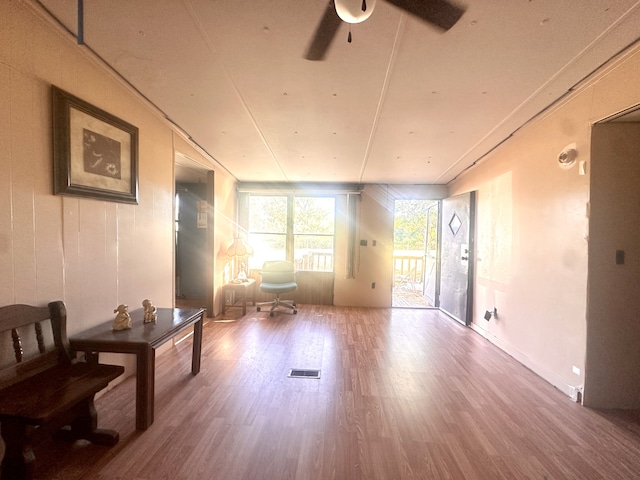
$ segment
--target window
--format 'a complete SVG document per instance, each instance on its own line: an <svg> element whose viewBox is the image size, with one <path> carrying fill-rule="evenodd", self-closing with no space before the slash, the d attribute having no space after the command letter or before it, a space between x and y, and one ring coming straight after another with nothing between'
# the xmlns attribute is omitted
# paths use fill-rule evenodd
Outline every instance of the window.
<svg viewBox="0 0 640 480"><path fill-rule="evenodd" d="M250 268L260 268L266 260L290 259L294 261L296 270L321 271L333 271L335 223L335 198L331 196L256 195L249 195L249 242L255 253L250 259Z"/></svg>
<svg viewBox="0 0 640 480"><path fill-rule="evenodd" d="M249 203L249 243L254 250L254 254L249 260L249 267L260 269L265 260L287 260L286 250L288 197L284 196L257 196L251 195Z"/></svg>
<svg viewBox="0 0 640 480"><path fill-rule="evenodd" d="M294 197L294 259L297 270L326 271L333 271L335 212L335 197Z"/></svg>

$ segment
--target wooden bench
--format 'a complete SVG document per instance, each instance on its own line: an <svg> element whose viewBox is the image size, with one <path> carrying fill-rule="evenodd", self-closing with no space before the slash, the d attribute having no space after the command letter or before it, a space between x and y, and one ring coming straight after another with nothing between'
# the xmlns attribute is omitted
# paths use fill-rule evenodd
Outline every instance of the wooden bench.
<svg viewBox="0 0 640 480"><path fill-rule="evenodd" d="M110 382L124 372L124 367L104 364L91 364L77 361L69 346L66 331L66 308L62 301L49 303L48 307L37 307L26 305L11 305L0 308L0 411L1 435L5 445L5 451L1 466L0 479L29 479L33 478L35 457L31 446L34 435L55 433L66 440L85 439L97 444L114 445L120 438L116 431L97 429L97 415L94 405L94 396Z"/></svg>

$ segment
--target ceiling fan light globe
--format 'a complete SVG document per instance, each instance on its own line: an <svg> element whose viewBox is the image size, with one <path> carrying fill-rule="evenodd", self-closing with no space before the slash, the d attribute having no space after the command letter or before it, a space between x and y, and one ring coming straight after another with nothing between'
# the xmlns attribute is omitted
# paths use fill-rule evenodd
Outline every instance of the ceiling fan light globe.
<svg viewBox="0 0 640 480"><path fill-rule="evenodd" d="M362 11L362 0L335 0L335 6L337 14L344 22L351 23L360 23L369 18L375 8L376 0L367 0L366 3L367 7L365 11Z"/></svg>

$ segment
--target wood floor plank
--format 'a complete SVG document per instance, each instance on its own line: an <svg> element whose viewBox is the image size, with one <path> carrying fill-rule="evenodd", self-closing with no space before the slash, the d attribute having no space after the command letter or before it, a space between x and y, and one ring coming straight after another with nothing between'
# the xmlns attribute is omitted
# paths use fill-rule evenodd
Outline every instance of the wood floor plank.
<svg viewBox="0 0 640 480"><path fill-rule="evenodd" d="M119 430L121 442L112 449L81 442L71 446L46 440L36 446L38 479L209 479L481 479L640 479L640 414L632 412L603 412L584 408L569 399L480 336L434 310L386 309L300 305L297 316L285 313L272 317L252 309L242 318L237 311L204 326L201 371L195 378L190 373L191 340L186 340L157 358L155 423L145 432L135 431L135 381L132 377L97 400L100 426ZM287 376L291 368L321 369L321 379L294 379Z"/></svg>

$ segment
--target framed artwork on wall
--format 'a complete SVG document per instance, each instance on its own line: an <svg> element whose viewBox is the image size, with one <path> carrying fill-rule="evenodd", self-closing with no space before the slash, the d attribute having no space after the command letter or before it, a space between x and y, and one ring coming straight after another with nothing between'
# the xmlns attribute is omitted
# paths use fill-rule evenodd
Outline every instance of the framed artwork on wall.
<svg viewBox="0 0 640 480"><path fill-rule="evenodd" d="M124 203L138 204L138 128L54 86L52 91L54 176L54 194L77 196Z"/></svg>

